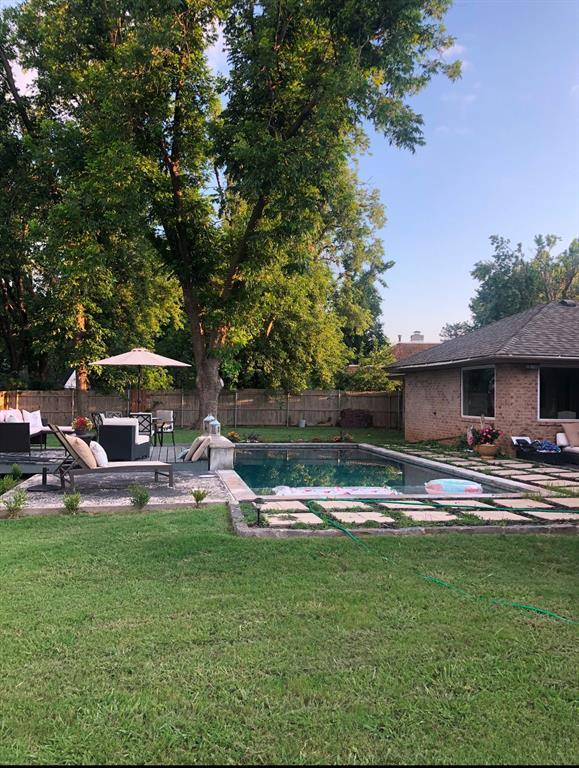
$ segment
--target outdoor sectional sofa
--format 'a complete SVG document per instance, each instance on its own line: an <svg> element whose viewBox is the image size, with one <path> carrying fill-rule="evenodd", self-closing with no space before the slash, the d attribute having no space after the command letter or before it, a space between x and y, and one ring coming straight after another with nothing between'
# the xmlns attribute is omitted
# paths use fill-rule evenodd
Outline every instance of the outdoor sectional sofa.
<svg viewBox="0 0 579 768"><path fill-rule="evenodd" d="M40 411L31 412L19 409L5 409L0 411L0 453L30 453L34 444L46 449L46 436L51 433L51 429L43 420ZM59 429L64 432L72 432L72 428L64 426Z"/></svg>

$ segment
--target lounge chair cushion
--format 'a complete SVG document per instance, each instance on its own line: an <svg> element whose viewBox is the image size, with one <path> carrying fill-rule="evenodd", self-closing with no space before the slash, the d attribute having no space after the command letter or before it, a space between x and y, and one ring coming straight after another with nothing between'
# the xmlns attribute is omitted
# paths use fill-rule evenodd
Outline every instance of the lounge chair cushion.
<svg viewBox="0 0 579 768"><path fill-rule="evenodd" d="M105 467L109 464L107 454L105 450L99 443L95 441L90 441L90 449L94 456L96 460L98 467Z"/></svg>
<svg viewBox="0 0 579 768"><path fill-rule="evenodd" d="M563 427L566 436L570 446L573 447L579 447L579 423L574 424L564 424Z"/></svg>
<svg viewBox="0 0 579 768"><path fill-rule="evenodd" d="M66 440L72 447L76 453L86 466L88 468L93 469L97 467L97 461L90 448L85 442L78 437L74 436L67 436Z"/></svg>

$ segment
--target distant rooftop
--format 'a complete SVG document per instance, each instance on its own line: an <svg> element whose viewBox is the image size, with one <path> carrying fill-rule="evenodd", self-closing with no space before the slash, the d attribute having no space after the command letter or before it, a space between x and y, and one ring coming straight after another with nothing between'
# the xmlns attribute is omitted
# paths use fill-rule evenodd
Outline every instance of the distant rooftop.
<svg viewBox="0 0 579 768"><path fill-rule="evenodd" d="M569 300L562 300L539 305L438 345L403 358L405 363L391 366L393 372L456 364L463 362L474 362L494 359L498 361L521 360L571 360L579 362L579 303ZM411 343L403 346L408 347L418 346Z"/></svg>

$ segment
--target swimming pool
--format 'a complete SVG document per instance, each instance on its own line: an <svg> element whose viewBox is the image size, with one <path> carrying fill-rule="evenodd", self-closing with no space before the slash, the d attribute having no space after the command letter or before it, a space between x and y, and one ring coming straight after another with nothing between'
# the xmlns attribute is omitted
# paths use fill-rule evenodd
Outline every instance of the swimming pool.
<svg viewBox="0 0 579 768"><path fill-rule="evenodd" d="M423 466L411 460L390 458L359 447L255 448L242 447L235 450L235 470L245 483L258 495L270 495L276 486L300 487L305 486L388 486L403 494L425 494L425 482L439 478L461 478L465 476L450 470ZM483 492L489 494L505 492L505 488L490 482L477 480L482 486Z"/></svg>

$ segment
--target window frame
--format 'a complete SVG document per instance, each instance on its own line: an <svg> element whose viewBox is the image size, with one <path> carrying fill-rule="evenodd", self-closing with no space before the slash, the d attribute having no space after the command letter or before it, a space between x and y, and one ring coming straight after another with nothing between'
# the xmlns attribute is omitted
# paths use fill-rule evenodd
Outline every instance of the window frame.
<svg viewBox="0 0 579 768"><path fill-rule="evenodd" d="M545 364L543 365L539 365L537 369L537 421L546 424L560 424L569 423L573 424L579 421L579 415L574 419L545 418L541 417L541 372L542 368L574 369L578 369L579 366L551 365Z"/></svg>
<svg viewBox="0 0 579 768"><path fill-rule="evenodd" d="M470 419L479 419L482 414L474 415L469 415L464 412L464 372L474 370L485 370L492 369L495 383L493 394L493 408L495 416L484 416L485 419L494 420L496 413L496 365L481 365L479 366L471 366L460 368L460 380L461 402L461 418Z"/></svg>

